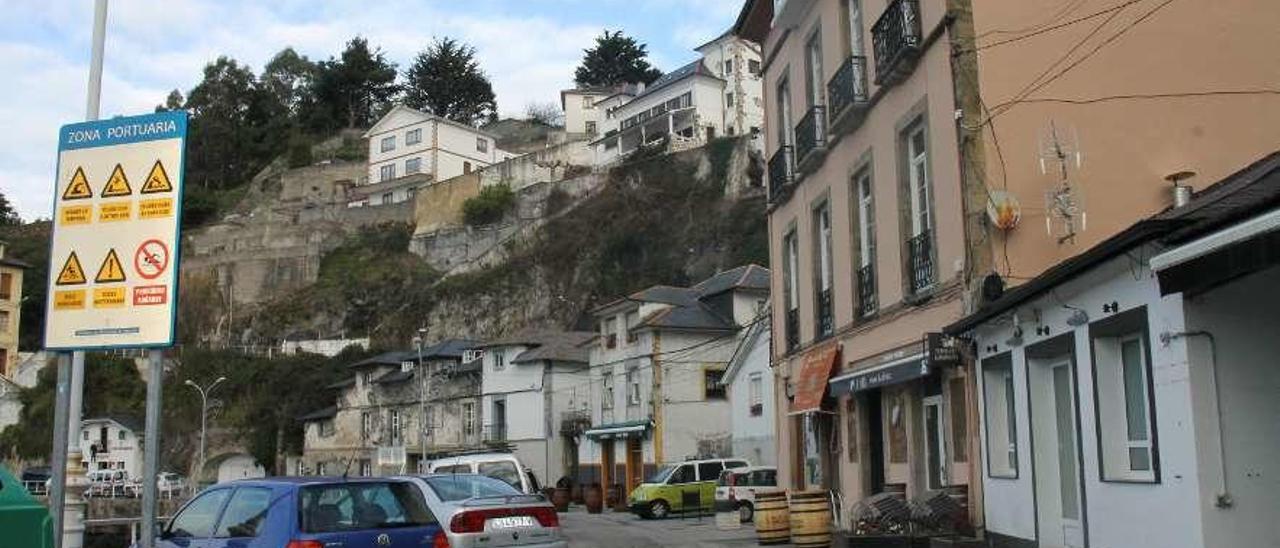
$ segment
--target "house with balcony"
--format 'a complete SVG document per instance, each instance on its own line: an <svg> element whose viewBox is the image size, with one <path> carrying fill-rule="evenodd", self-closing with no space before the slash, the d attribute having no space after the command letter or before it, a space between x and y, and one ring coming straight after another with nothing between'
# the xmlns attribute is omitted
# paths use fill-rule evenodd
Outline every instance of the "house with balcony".
<svg viewBox="0 0 1280 548"><path fill-rule="evenodd" d="M670 151L700 146L715 137L756 133L761 125L760 76L761 56L759 45L727 33L697 48L700 58L663 75L647 86L639 86L633 97L628 90L606 97L598 103L605 113L601 136L592 142L596 165L610 164L646 145L655 146L664 142Z"/></svg>
<svg viewBox="0 0 1280 548"><path fill-rule="evenodd" d="M418 349L385 352L349 365L350 377L330 386L334 393L334 404L298 418L304 425L304 452L294 465L298 474L329 475L381 475L416 470L419 463L441 453L482 446L480 427L480 353L471 349L476 341L449 339Z"/></svg>
<svg viewBox="0 0 1280 548"><path fill-rule="evenodd" d="M19 356L18 352L19 330L21 315L23 273L30 265L6 255L6 243L0 240L0 376L11 378L16 375Z"/></svg>
<svg viewBox="0 0 1280 548"><path fill-rule="evenodd" d="M352 206L362 206L400 203L412 199L416 190L430 184L474 171L501 161L514 155L497 148L497 136L471 126L450 120L403 105L396 105L362 135L368 140L368 184L353 188Z"/></svg>
<svg viewBox="0 0 1280 548"><path fill-rule="evenodd" d="M691 287L653 286L601 306L592 312L599 330L597 339L590 346L590 376L587 391L590 426L580 431L578 483L635 487L660 464L697 457L734 456L730 417L731 411L723 375L736 353L747 352L745 343L750 326L763 322L768 300L769 270L756 265L746 265L716 274Z"/></svg>
<svg viewBox="0 0 1280 548"><path fill-rule="evenodd" d="M82 465L87 470L124 470L130 479L142 478L143 454L143 423L135 417L117 415L83 419L80 425L80 436L82 452Z"/></svg>
<svg viewBox="0 0 1280 548"><path fill-rule="evenodd" d="M576 470L577 440L560 432L558 422L566 413L579 409L585 398L575 399L575 391L583 389L589 380L587 343L596 335L591 332L528 330L513 335L488 341L478 346L484 352L481 396L483 432L485 442L510 447L521 462L533 472L541 484L550 485Z"/></svg>

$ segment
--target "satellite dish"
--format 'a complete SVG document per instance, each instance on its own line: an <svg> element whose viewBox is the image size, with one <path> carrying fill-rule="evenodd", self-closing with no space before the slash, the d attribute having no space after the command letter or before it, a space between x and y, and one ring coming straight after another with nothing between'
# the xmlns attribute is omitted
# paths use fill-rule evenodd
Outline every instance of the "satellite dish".
<svg viewBox="0 0 1280 548"><path fill-rule="evenodd" d="M987 208L987 215L994 226L1004 231L1011 230L1017 226L1021 218L1021 207L1015 196L1007 190L992 190L988 192Z"/></svg>

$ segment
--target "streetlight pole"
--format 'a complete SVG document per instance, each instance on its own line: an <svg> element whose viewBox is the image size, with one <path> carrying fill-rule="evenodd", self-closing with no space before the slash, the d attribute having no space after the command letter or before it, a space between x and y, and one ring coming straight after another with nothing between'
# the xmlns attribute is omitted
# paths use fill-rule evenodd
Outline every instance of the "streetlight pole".
<svg viewBox="0 0 1280 548"><path fill-rule="evenodd" d="M423 346L425 342L426 328L419 328L413 340L417 350L417 368L419 379L420 396L419 401L419 449L418 472L425 472L423 465L426 455L427 418L426 409L426 400L428 392L428 373L423 367Z"/></svg>
<svg viewBox="0 0 1280 548"><path fill-rule="evenodd" d="M212 392L216 386L226 380L226 376L221 376L206 387L202 387L188 379L183 383L195 389L199 393L201 400L201 429L199 441L199 466L193 481L198 484L200 477L204 474L207 425L208 397Z"/></svg>

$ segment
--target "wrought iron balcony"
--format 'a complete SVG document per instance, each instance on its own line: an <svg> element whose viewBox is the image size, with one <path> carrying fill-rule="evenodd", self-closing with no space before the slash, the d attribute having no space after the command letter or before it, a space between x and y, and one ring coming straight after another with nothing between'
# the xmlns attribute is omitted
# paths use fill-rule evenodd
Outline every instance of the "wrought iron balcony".
<svg viewBox="0 0 1280 548"><path fill-rule="evenodd" d="M877 311L878 305L874 259L870 264L862 267L857 271L858 297L859 298L858 309L860 316L865 317L872 315Z"/></svg>
<svg viewBox="0 0 1280 548"><path fill-rule="evenodd" d="M795 349L799 346L799 311L797 307L796 309L791 309L786 312L785 322L786 340L786 350L789 352Z"/></svg>
<svg viewBox="0 0 1280 548"><path fill-rule="evenodd" d="M796 126L795 130L796 136L796 153L797 169L802 172L812 171L820 164L822 156L825 154L827 141L826 112L825 105L813 105Z"/></svg>
<svg viewBox="0 0 1280 548"><path fill-rule="evenodd" d="M832 335L834 327L831 289L827 288L819 291L816 298L817 304L816 311L817 339L824 339Z"/></svg>
<svg viewBox="0 0 1280 548"><path fill-rule="evenodd" d="M769 200L772 205L785 201L794 180L795 168L794 148L790 145L782 145L768 161L769 185Z"/></svg>
<svg viewBox="0 0 1280 548"><path fill-rule="evenodd" d="M846 133L856 129L865 115L869 98L867 78L866 56L851 56L842 63L827 85L830 123L832 133Z"/></svg>
<svg viewBox="0 0 1280 548"><path fill-rule="evenodd" d="M885 11L872 27L876 72L875 82L880 85L891 85L901 82L911 73L919 56L923 41L921 31L920 13L918 0L894 0L888 4Z"/></svg>
<svg viewBox="0 0 1280 548"><path fill-rule="evenodd" d="M910 290L913 295L921 292L931 287L934 282L935 271L933 262L932 235L930 230L926 230L908 240L909 265L910 269Z"/></svg>

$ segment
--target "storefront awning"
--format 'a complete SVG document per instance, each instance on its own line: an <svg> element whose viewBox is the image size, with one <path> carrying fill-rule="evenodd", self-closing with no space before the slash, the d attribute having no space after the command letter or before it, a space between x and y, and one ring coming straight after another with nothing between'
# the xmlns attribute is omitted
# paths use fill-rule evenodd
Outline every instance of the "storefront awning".
<svg viewBox="0 0 1280 548"><path fill-rule="evenodd" d="M840 396L924 377L930 374L930 369L928 361L923 353L917 353L872 367L854 371L837 377L830 380L830 389L833 396Z"/></svg>
<svg viewBox="0 0 1280 548"><path fill-rule="evenodd" d="M586 430L583 434L590 439L610 439L643 436L653 425L652 420L642 420L619 423L608 424Z"/></svg>
<svg viewBox="0 0 1280 548"><path fill-rule="evenodd" d="M1280 208L1266 213L1163 252L1151 258L1149 263L1152 270L1157 273L1162 296L1182 292L1194 293L1205 290L1224 282L1280 263Z"/></svg>
<svg viewBox="0 0 1280 548"><path fill-rule="evenodd" d="M794 378L794 398L791 405L791 414L814 412L820 409L832 368L837 360L839 349L837 345L833 344L827 347L812 350L804 357L799 374Z"/></svg>

